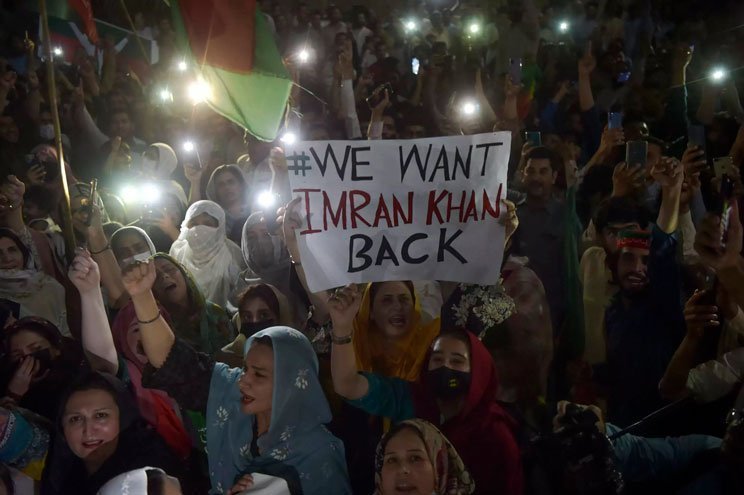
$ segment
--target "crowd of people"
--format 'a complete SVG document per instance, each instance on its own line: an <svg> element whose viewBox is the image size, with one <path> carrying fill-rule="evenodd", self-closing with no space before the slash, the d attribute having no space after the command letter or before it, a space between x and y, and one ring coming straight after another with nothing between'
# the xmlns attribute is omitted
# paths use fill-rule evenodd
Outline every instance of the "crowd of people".
<svg viewBox="0 0 744 495"><path fill-rule="evenodd" d="M290 1L258 2L294 83L280 136L304 140L405 139L509 131L511 138L503 246L483 238L495 260L503 249L500 283L486 287L441 280L408 280L355 284L322 293L310 291L296 232L303 223L290 189L281 140L262 142L185 93L190 77L166 3L130 0L126 17L117 2L91 1L95 14L157 44L158 58L138 74L118 52L116 40L103 37L94 52L54 53L56 101L51 100L37 16L25 2L9 0L2 11L0 70L0 494L421 494L744 494L744 184L744 111L739 94L744 87L744 4L737 0L578 0L404 1L347 8ZM60 113L65 185L55 139L54 104ZM72 221L66 221L67 188Z"/></svg>

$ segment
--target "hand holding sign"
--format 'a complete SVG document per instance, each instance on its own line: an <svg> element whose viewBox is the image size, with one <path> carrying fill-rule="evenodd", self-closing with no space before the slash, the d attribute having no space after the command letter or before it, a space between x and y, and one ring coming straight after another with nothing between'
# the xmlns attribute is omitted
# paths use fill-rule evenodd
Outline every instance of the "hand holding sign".
<svg viewBox="0 0 744 495"><path fill-rule="evenodd" d="M361 306L362 295L355 284L350 284L345 287L337 290L330 296L328 306L333 325L334 333L336 337L346 337L351 331L353 327L353 322Z"/></svg>

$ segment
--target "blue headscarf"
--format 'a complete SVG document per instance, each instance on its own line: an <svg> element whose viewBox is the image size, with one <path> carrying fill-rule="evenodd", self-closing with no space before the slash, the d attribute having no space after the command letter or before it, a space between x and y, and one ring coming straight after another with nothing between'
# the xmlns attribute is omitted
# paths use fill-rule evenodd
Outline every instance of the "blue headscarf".
<svg viewBox="0 0 744 495"><path fill-rule="evenodd" d="M331 413L318 378L318 362L309 340L301 333L288 327L272 327L255 334L246 341L245 352L250 348L255 340L265 336L271 339L274 356L274 375L271 420L269 430L257 440L260 456L254 458L251 453L255 416L241 412L238 382L243 373L242 369L229 367L223 363L216 363L212 377L207 408L207 447L212 493L226 493L242 474L259 473L284 478L290 487L300 485L303 495L326 494L330 493L342 495L351 493L342 442L331 434L323 425L331 421Z"/></svg>

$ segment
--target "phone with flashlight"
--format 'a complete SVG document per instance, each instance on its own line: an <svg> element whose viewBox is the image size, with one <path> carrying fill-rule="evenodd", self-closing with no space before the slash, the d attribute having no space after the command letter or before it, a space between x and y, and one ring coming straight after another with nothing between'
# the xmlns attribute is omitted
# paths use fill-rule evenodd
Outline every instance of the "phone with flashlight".
<svg viewBox="0 0 744 495"><path fill-rule="evenodd" d="M725 157L721 157L713 159L713 168L715 175L718 179L722 179L726 175L726 171L730 169L734 165L732 157L729 156Z"/></svg>
<svg viewBox="0 0 744 495"><path fill-rule="evenodd" d="M414 75L419 75L420 63L419 58L413 57L411 61L411 70Z"/></svg>
<svg viewBox="0 0 744 495"><path fill-rule="evenodd" d="M514 58L516 59L511 59L510 63L509 74L513 84L521 84L522 80L522 58Z"/></svg>
<svg viewBox="0 0 744 495"><path fill-rule="evenodd" d="M622 129L623 118L622 113L618 112L610 112L608 115L608 129Z"/></svg>
<svg viewBox="0 0 744 495"><path fill-rule="evenodd" d="M526 131L525 134L525 141L534 147L542 146L541 137L541 132L537 131Z"/></svg>
<svg viewBox="0 0 744 495"><path fill-rule="evenodd" d="M688 126L688 138L687 147L697 147L704 151L705 151L706 147L706 138L705 127L702 125L698 125L692 124Z"/></svg>
<svg viewBox="0 0 744 495"><path fill-rule="evenodd" d="M647 163L647 159L648 143L645 141L628 141L626 144L626 165L630 168L646 167Z"/></svg>

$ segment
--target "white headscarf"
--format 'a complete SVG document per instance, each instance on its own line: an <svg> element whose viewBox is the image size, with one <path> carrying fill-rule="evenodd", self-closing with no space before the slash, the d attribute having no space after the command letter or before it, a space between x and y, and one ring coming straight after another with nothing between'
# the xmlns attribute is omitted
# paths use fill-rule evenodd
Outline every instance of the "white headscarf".
<svg viewBox="0 0 744 495"><path fill-rule="evenodd" d="M206 299L225 307L230 293L234 289L244 265L240 248L225 236L225 214L221 207L212 201L203 200L196 202L189 207L182 225L179 237L173 244L169 253L190 271ZM203 225L199 225L189 228L188 221L204 212L218 221L218 228Z"/></svg>
<svg viewBox="0 0 744 495"><path fill-rule="evenodd" d="M149 146L154 147L158 150L158 160L156 161L147 158L143 152L141 159L141 169L144 174L153 179L168 180L177 167L178 161L175 151L168 145L163 143L154 143Z"/></svg>
<svg viewBox="0 0 744 495"><path fill-rule="evenodd" d="M162 472L159 468L145 467L121 474L111 479L99 490L97 495L148 495L148 482L147 471L154 470Z"/></svg>

